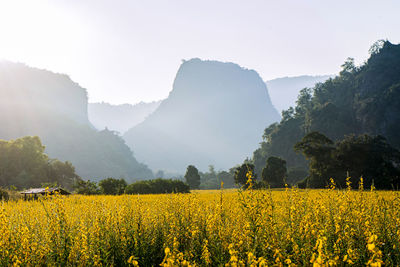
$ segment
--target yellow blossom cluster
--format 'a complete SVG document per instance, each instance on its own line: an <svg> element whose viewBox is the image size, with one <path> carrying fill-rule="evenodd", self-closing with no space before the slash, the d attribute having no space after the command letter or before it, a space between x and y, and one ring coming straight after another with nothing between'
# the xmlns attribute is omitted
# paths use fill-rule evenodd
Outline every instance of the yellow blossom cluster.
<svg viewBox="0 0 400 267"><path fill-rule="evenodd" d="M351 190L349 182L347 190L337 190L333 181L327 190L303 190L287 188L283 190L230 190L194 191L189 194L99 196L83 196L79 195L47 197L34 201L12 201L0 203L0 266L197 266L367 266L398 266L400 262L400 193L395 191L362 190Z"/></svg>

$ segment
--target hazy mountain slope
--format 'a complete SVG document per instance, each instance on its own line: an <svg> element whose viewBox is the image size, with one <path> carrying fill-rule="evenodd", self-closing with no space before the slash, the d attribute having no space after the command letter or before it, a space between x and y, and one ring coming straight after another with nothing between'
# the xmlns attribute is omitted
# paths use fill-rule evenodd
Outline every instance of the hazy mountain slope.
<svg viewBox="0 0 400 267"><path fill-rule="evenodd" d="M134 105L129 104L117 105L112 105L108 103L89 103L88 110L89 120L98 130L102 130L106 128L116 131L120 133L125 133L129 129L135 126L141 122L158 107L161 101L156 101L148 103L142 102Z"/></svg>
<svg viewBox="0 0 400 267"><path fill-rule="evenodd" d="M227 169L240 162L256 148L261 139L262 130L271 123L279 120L279 114L272 105L265 84L255 71L242 68L236 64L213 61L203 61L199 59L192 59L183 63L177 73L172 90L168 98L161 103L157 110L150 115L145 121L128 131L124 136L128 145L134 149L135 156L154 170L160 169L183 172L189 164L194 164L201 169L205 170L209 164L213 164L217 169L222 168Z"/></svg>
<svg viewBox="0 0 400 267"><path fill-rule="evenodd" d="M137 162L129 149L121 138L109 131L97 132L88 120L87 111L87 94L85 90L71 80L68 76L28 67L22 64L1 61L0 69L0 139L12 139L28 135L38 135L46 147L46 151L50 157L59 159L64 161L68 160L75 166L78 174L84 178L97 179L104 178L109 176L118 177L122 176L128 179L138 178L152 178L152 173L147 167Z"/></svg>
<svg viewBox="0 0 400 267"><path fill-rule="evenodd" d="M296 101L300 90L306 87L314 87L316 83L323 82L334 76L332 75L324 75L316 76L302 75L304 76L288 77L284 77L266 81L267 86L272 102L276 109L280 112L287 109L291 106L295 106Z"/></svg>

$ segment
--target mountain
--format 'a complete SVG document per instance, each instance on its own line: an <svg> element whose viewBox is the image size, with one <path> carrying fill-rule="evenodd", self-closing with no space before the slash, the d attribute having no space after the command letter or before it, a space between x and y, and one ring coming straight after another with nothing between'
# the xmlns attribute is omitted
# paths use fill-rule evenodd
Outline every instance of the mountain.
<svg viewBox="0 0 400 267"><path fill-rule="evenodd" d="M135 126L141 122L158 107L161 101L156 101L148 103L142 102L134 105L128 104L116 105L112 105L108 103L89 103L88 110L89 119L92 124L99 130L107 128L111 130L116 131L120 133L125 133L129 129Z"/></svg>
<svg viewBox="0 0 400 267"><path fill-rule="evenodd" d="M311 89L301 90L296 107L283 112L281 122L269 126L264 132L264 140L259 148L254 152L253 157L257 173L260 173L265 164L268 157L273 156L279 156L286 160L288 168L307 168L307 163L303 155L294 153L293 146L309 132L318 131L334 141L340 140L347 135L354 134L383 135L391 145L398 149L400 148L400 45L396 45L386 41L379 41L370 48L370 57L365 64L355 67L353 59L349 59L342 65L343 69L339 75L315 86Z"/></svg>
<svg viewBox="0 0 400 267"><path fill-rule="evenodd" d="M70 161L75 167L77 172L81 177L96 180L108 177L124 177L128 179L152 178L152 172L144 165L137 162L129 148L119 136L109 130L99 131L95 130L88 120L87 108L88 104L87 92L65 75L29 67L24 64L0 61L0 139L13 139L25 136L39 136L46 147L46 152L52 158L56 158L65 161Z"/></svg>
<svg viewBox="0 0 400 267"><path fill-rule="evenodd" d="M301 89L308 87L308 88L313 87L318 83L324 82L329 79L333 77L333 75L322 75L316 76L302 75L304 76L288 77L279 78L267 81L266 82L271 99L273 104L279 112L281 112L296 104L297 96Z"/></svg>
<svg viewBox="0 0 400 267"><path fill-rule="evenodd" d="M173 172L183 173L189 164L193 164L201 170L206 170L208 165L213 165L218 169L227 169L243 161L244 157L249 156L261 140L260 134L266 126L280 118L278 113L271 103L265 83L255 71L246 69L232 63L224 63L216 61L205 61L198 59L192 59L183 62L178 71L171 91L168 98L163 101L157 109L142 122L125 133L123 137L129 146L134 149L136 157L148 165L154 170L160 169Z"/></svg>

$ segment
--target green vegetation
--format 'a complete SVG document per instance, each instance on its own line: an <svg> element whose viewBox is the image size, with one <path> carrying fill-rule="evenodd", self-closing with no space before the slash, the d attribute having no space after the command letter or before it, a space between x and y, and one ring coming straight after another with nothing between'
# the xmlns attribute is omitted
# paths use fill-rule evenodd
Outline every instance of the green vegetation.
<svg viewBox="0 0 400 267"><path fill-rule="evenodd" d="M40 187L42 184L47 183L57 184L66 188L72 188L75 181L81 179L75 172L74 168L70 162L62 162L58 160L49 158L44 152L45 148L42 144L38 136L33 137L29 136L10 141L0 140L0 186L5 187L15 187L18 189L33 187Z"/></svg>
<svg viewBox="0 0 400 267"><path fill-rule="evenodd" d="M281 188L285 186L285 182L287 174L286 163L286 161L280 158L276 157L268 157L266 165L262 172L262 179L263 181L268 187L273 188Z"/></svg>
<svg viewBox="0 0 400 267"><path fill-rule="evenodd" d="M5 201L9 200L9 193L5 190L1 188L0 189L0 201Z"/></svg>
<svg viewBox="0 0 400 267"><path fill-rule="evenodd" d="M319 83L313 88L305 88L301 90L294 108L283 111L280 123L273 124L266 128L263 135L263 141L258 149L253 154L253 161L256 173L261 174L268 158L272 156L279 157L286 160L288 169L297 171L295 176L292 171L290 178L293 184L300 180L308 168L308 163L303 154L294 152L294 145L311 132L318 131L334 142L341 140L347 135L356 134L354 135L367 134L373 136L381 135L387 138L387 142L395 148L400 148L400 45L394 45L387 41L379 41L372 46L370 51L371 55L367 62L361 66L355 66L352 58L348 59L342 66L342 70L338 76L323 83ZM336 175L335 180L345 179L346 171L351 171L350 165L340 166L339 172L336 171L330 175ZM320 148L327 151L332 148L333 144L323 143ZM321 156L317 160L322 160L319 164L323 165L328 159ZM359 179L355 175L365 175L365 173L354 172L354 178ZM375 176L375 184L380 183L376 180L382 176ZM351 164L360 164L353 160ZM315 186L321 186L325 181Z"/></svg>
<svg viewBox="0 0 400 267"><path fill-rule="evenodd" d="M101 192L96 182L88 180L89 181L79 180L74 184L74 186L75 192L78 194L89 195L93 195L100 194Z"/></svg>
<svg viewBox="0 0 400 267"><path fill-rule="evenodd" d="M187 170L185 176L184 176L187 183L190 187L192 189L198 189L200 185L200 176L198 170L195 166L191 165L190 164L187 168Z"/></svg>
<svg viewBox="0 0 400 267"><path fill-rule="evenodd" d="M400 185L400 151L389 145L384 137L380 136L372 137L367 135L353 136L355 135L347 136L342 140L335 143L323 135L317 132L313 132L308 134L299 142L295 145L295 149L303 153L306 158L310 160L309 169L310 174L305 181L301 183L302 188L306 185L313 187L326 187L329 183L329 179L333 177L337 186L345 188L350 180L346 180L347 177L352 177L358 181L359 177L363 177L363 182L364 186L368 187L374 186L379 189L397 189Z"/></svg>
<svg viewBox="0 0 400 267"><path fill-rule="evenodd" d="M246 162L239 166L237 167L235 171L234 178L236 184L246 188L251 184L255 184L257 179L257 176L254 172L255 166L250 163Z"/></svg>
<svg viewBox="0 0 400 267"><path fill-rule="evenodd" d="M215 171L214 165L210 165L209 168L208 172L199 172L201 182L200 187L200 189L220 189L221 187L221 183L223 183L223 187L226 188L231 188L235 186L234 178L234 174L235 168L232 168L228 171L218 171L220 172Z"/></svg>
<svg viewBox="0 0 400 267"><path fill-rule="evenodd" d="M158 178L158 179L142 181L138 181L131 184L126 187L125 192L127 194L151 194L174 193L189 193L190 189L189 185L180 180L164 179Z"/></svg>
<svg viewBox="0 0 400 267"><path fill-rule="evenodd" d="M101 193L108 195L120 195L124 193L127 186L127 182L123 179L108 178L104 179L99 182L99 186L101 189Z"/></svg>

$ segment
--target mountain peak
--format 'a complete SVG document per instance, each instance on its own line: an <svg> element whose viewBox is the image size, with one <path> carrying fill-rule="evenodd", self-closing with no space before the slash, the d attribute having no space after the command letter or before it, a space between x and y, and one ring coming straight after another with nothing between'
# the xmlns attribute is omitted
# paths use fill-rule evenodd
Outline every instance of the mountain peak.
<svg viewBox="0 0 400 267"><path fill-rule="evenodd" d="M136 156L154 169L160 169L183 172L187 165L194 164L204 170L211 163L217 168L229 168L240 162L247 156L251 155L252 148L256 148L261 139L262 130L271 123L279 120L279 114L273 107L265 84L256 71L243 68L236 64L195 58L182 63L178 71L169 97L161 103L157 110L141 123L127 132L123 137L134 151Z"/></svg>

